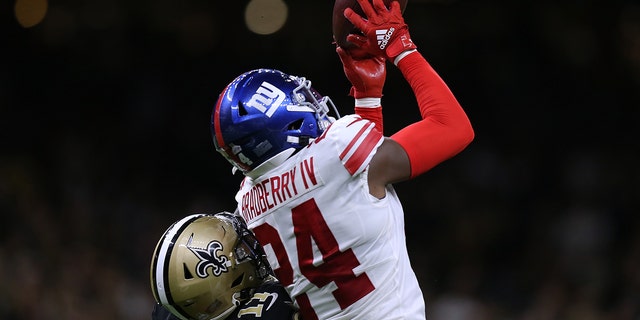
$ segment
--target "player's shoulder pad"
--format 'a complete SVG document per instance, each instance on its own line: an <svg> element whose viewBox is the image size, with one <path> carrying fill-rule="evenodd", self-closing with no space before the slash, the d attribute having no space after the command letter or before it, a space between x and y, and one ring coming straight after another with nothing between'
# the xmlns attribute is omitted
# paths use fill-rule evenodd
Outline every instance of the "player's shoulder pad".
<svg viewBox="0 0 640 320"><path fill-rule="evenodd" d="M368 164L376 149L382 142L384 138L381 132L375 129L375 123L371 121L354 114L345 116L334 122L319 140L327 140L327 144L332 145L331 153L337 155L345 168L353 175L362 171Z"/></svg>
<svg viewBox="0 0 640 320"><path fill-rule="evenodd" d="M331 125L327 130L326 134L326 138L330 140L335 140L344 141L349 140L350 137L355 137L360 133L361 135L363 131L371 130L375 127L374 123L356 114L350 114L352 115L347 115L339 119L333 123Z"/></svg>
<svg viewBox="0 0 640 320"><path fill-rule="evenodd" d="M279 281L275 280L266 280L259 285L255 290L254 293L277 293L282 300L291 301L291 299L289 295L284 287Z"/></svg>

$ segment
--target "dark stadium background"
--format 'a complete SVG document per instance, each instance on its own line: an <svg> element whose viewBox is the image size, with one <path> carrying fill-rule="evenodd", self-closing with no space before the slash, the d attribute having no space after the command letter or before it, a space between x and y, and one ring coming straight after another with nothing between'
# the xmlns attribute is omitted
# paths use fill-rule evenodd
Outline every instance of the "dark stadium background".
<svg viewBox="0 0 640 320"><path fill-rule="evenodd" d="M288 1L288 19L282 29L271 35L252 34L244 24L244 9L249 0L215 1L195 0L95 1L50 0L45 18L34 26L22 27L14 14L15 1L3 1L0 10L0 213L0 319L148 319L152 303L147 270L155 243L168 225L186 213L232 210L234 192L240 179L214 150L209 131L210 112L218 93L234 76L254 68L269 67L308 77L322 94L331 96L344 114L350 112L349 86L331 42L331 1ZM639 170L640 44L640 4L636 1L446 1L410 0L405 16L416 44L464 105L476 130L476 139L464 152L416 180L396 185L406 211L407 239L432 320L483 319L549 320L554 319L640 319L640 174ZM384 98L386 134L390 134L419 117L410 90L395 68L390 68Z"/></svg>

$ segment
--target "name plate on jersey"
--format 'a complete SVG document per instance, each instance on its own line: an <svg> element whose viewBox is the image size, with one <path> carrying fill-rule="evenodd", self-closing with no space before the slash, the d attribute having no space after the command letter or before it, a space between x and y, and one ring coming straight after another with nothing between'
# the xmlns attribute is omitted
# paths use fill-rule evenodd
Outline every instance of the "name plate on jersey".
<svg viewBox="0 0 640 320"><path fill-rule="evenodd" d="M291 201L324 184L319 175L316 175L316 171L314 165L314 157L304 158L289 170L284 172L280 171L272 175L266 175L254 181L252 187L242 195L240 212L247 223L268 212L275 210Z"/></svg>

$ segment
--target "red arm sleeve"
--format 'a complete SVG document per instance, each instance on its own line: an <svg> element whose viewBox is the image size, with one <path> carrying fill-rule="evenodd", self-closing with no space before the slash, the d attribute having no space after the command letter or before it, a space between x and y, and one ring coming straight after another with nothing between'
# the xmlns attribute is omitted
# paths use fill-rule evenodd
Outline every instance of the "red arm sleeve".
<svg viewBox="0 0 640 320"><path fill-rule="evenodd" d="M420 53L416 51L408 55L398 62L398 67L410 85L416 97L422 118L422 120L405 127L390 137L403 147L409 158L411 165L411 179L425 172L462 151L474 139L474 131L466 114L446 84L424 58Z"/></svg>
<svg viewBox="0 0 640 320"><path fill-rule="evenodd" d="M355 113L359 115L363 118L374 122L376 129L383 133L383 119L382 108L381 106L375 107L360 107L356 106L354 109Z"/></svg>

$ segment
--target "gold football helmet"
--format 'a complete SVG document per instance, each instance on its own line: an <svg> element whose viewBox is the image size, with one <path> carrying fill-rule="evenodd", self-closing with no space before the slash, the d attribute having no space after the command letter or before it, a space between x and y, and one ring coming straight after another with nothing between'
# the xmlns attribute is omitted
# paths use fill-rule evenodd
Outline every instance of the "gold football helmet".
<svg viewBox="0 0 640 320"><path fill-rule="evenodd" d="M227 211L214 214L196 214L190 215L176 222L169 227L158 242L153 255L150 272L151 286L155 300L181 319L188 320L223 319L233 312L241 302L251 297L253 289L260 285L272 273L261 246L240 217Z"/></svg>

